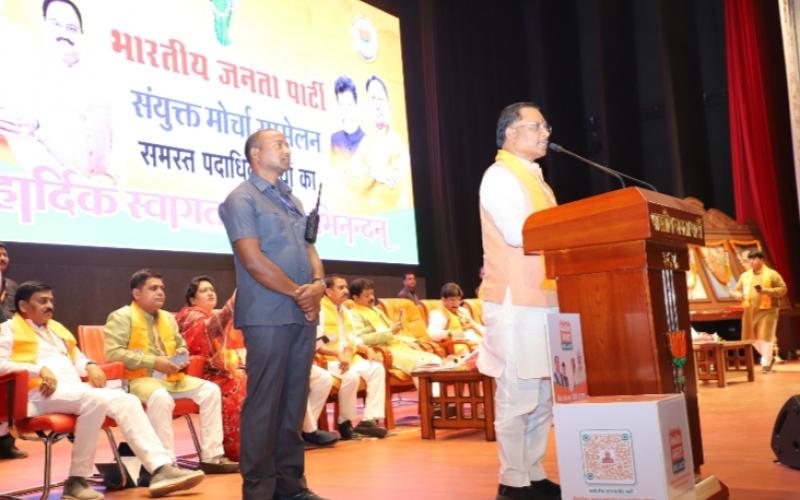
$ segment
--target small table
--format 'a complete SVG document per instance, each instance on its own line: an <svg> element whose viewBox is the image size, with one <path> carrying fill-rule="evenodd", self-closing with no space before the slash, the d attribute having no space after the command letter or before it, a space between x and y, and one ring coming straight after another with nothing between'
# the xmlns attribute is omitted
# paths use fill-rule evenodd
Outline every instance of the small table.
<svg viewBox="0 0 800 500"><path fill-rule="evenodd" d="M494 379L483 375L475 369L456 369L452 370L424 371L413 372L412 376L419 379L419 403L421 422L421 438L426 439L435 439L435 429L460 429L469 428L484 429L487 441L495 441L494 418ZM439 397L433 397L432 383L439 383Z"/></svg>
<svg viewBox="0 0 800 500"><path fill-rule="evenodd" d="M746 369L748 382L754 381L754 365L752 349L752 341L724 341L722 342L694 343L693 348L697 370L697 379L706 381L711 380L716 380L719 387L726 387L726 369L737 370Z"/></svg>

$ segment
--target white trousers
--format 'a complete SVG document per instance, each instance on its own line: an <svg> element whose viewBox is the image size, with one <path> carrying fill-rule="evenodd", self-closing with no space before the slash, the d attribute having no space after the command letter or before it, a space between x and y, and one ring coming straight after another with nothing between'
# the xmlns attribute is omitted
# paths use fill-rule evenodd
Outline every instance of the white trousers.
<svg viewBox="0 0 800 500"><path fill-rule="evenodd" d="M338 392L339 412L338 423L348 420L355 422L356 417L357 393L360 379L364 379L366 383L366 397L363 420L383 419L385 415L385 382L386 372L382 363L366 360L357 356L346 372L342 374L338 361L332 361L328 363L328 370L335 376L341 379L341 385Z"/></svg>
<svg viewBox="0 0 800 500"><path fill-rule="evenodd" d="M87 477L92 474L95 454L102 425L106 416L114 418L122 434L144 466L151 473L160 466L174 462L170 454L161 443L156 433L150 424L138 398L121 390L94 388L86 384L58 384L55 393L48 398L43 398L38 391L29 391L29 416L36 416L51 413L64 413L77 415L69 476Z"/></svg>
<svg viewBox="0 0 800 500"><path fill-rule="evenodd" d="M519 487L527 486L531 481L537 481L546 478L542 463L546 449L552 416L552 397L550 380L544 379L521 379L502 376L496 379L495 408L495 427L500 459L500 483L508 486Z"/></svg>
<svg viewBox="0 0 800 500"><path fill-rule="evenodd" d="M321 413L324 408L333 384L333 376L326 370L316 365L312 365L309 380L309 392L307 406L307 410L304 419L302 431L305 433L312 433L318 430L317 422Z"/></svg>
<svg viewBox="0 0 800 500"><path fill-rule="evenodd" d="M507 486L522 487L546 477L542 464L552 419L552 391L550 379L537 376L549 373L546 322L547 314L558 311L554 309L513 306L508 292L502 304L484 303L484 318L486 322L487 339L493 339L496 352L490 359L484 359L484 368L478 360L482 373L487 366L496 378L495 406L495 426L500 462L499 482Z"/></svg>
<svg viewBox="0 0 800 500"><path fill-rule="evenodd" d="M175 405L175 399L189 398L199 406L201 457L202 462L225 454L222 444L223 436L221 406L221 394L219 386L209 381L204 381L200 386L192 390L179 392L170 392L163 388L159 388L152 393L146 403L147 408L146 413L156 433L174 461L175 457L173 422L172 416Z"/></svg>
<svg viewBox="0 0 800 500"><path fill-rule="evenodd" d="M774 343L762 340L755 340L753 343L753 347L758 351L761 356L760 362L761 366L769 366L772 361L774 350Z"/></svg>

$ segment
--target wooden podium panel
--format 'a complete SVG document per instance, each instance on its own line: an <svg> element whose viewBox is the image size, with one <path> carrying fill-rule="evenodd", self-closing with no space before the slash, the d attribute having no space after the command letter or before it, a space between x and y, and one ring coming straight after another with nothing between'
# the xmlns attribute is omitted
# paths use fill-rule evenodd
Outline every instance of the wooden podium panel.
<svg viewBox="0 0 800 500"><path fill-rule="evenodd" d="M704 244L703 213L687 202L669 196L638 188L626 188L538 212L529 217L523 229L524 249L526 253L544 253L547 277L557 279L560 312L580 314L585 354L589 395L593 396L685 392L695 465L703 464L695 373L692 352L686 279L685 273L689 268L688 244ZM686 362L682 369L683 384L675 377L682 374L675 369L668 333L683 331L682 344L676 348L685 352Z"/></svg>

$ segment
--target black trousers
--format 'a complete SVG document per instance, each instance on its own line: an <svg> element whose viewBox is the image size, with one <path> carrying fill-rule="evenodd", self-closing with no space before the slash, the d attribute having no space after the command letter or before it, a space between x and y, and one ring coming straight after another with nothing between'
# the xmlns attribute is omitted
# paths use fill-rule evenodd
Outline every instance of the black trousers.
<svg viewBox="0 0 800 500"><path fill-rule="evenodd" d="M314 325L291 324L275 326L255 326L242 328L247 352L247 393L242 408L240 424L240 467L243 478L242 495L245 500L271 500L275 494L291 495L307 488L304 472L304 442L300 432L307 404L310 371L314 353L316 330Z"/></svg>

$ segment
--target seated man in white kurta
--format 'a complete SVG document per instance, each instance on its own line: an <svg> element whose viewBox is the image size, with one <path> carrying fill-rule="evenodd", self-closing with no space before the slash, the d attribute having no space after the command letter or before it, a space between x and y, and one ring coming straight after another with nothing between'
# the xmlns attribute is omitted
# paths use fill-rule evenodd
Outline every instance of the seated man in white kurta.
<svg viewBox="0 0 800 500"><path fill-rule="evenodd" d="M15 296L16 315L0 325L0 375L22 370L29 373L28 416L34 416L51 413L64 413L77 415L69 476L64 487L63 498L87 500L102 499L104 495L91 489L86 480L92 471L99 433L106 416L113 418L117 423L122 434L144 466L153 476L150 483L150 496L160 496L170 492L190 488L202 481L204 474L199 471L188 471L172 465L172 457L162 445L150 424L137 398L122 391L105 388L106 378L104 372L77 348L74 337L64 326L52 319L54 310L52 287L38 282L28 282L20 284ZM81 382L81 375L87 376L88 383Z"/></svg>
<svg viewBox="0 0 800 500"><path fill-rule="evenodd" d="M349 293L353 301L349 317L352 323L353 331L363 344L369 346L387 346L392 355L392 367L410 375L414 371L424 368L441 366L443 362L439 356L423 350L417 338L407 333L402 322L392 323L381 310L375 307L375 300L374 282L367 279L354 279L349 286ZM414 385L418 384L415 378Z"/></svg>
<svg viewBox="0 0 800 500"><path fill-rule="evenodd" d="M162 276L145 268L133 274L130 284L133 302L111 313L104 328L106 359L110 361L121 361L125 366L130 392L146 404L148 417L163 445L175 457L172 415L175 405L174 398L189 398L199 405L201 457L200 469L207 473L232 473L238 471L238 464L225 457L222 444L223 436L222 430L221 397L219 386L212 382L186 375L180 371L188 364L188 351L173 314L161 309L165 301L165 288ZM185 355L185 360L179 361L181 355Z"/></svg>
<svg viewBox="0 0 800 500"><path fill-rule="evenodd" d="M454 345L454 352L459 355L467 354L471 349L478 346L483 339L484 327L472 318L466 308L461 305L463 301L463 291L459 285L449 281L441 288L441 305L430 310L428 322L428 331L430 338L436 341L441 341L450 339L467 341L470 345L458 344Z"/></svg>
<svg viewBox="0 0 800 500"><path fill-rule="evenodd" d="M386 372L379 355L366 347L354 333L348 310L342 305L349 295L347 280L341 276L333 275L325 278L326 290L321 303L320 322L318 331L324 343L317 351L327 357L328 371L341 380L338 396L340 409L337 426L343 440L351 439L354 432L371 437L384 438L388 431L379 425L377 420L385 418L385 382ZM366 382L366 394L363 418L355 427L357 394L360 378Z"/></svg>

